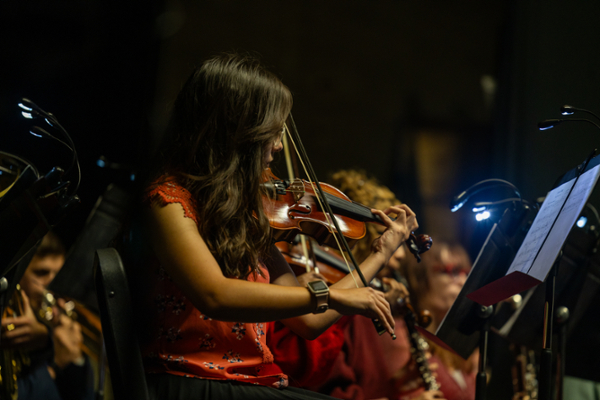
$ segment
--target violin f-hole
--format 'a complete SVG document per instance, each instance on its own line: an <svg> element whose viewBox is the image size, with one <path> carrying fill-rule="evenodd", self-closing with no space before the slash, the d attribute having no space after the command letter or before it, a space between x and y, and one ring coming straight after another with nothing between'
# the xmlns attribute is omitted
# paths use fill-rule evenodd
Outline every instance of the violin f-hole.
<svg viewBox="0 0 600 400"><path fill-rule="evenodd" d="M290 206L288 212L288 216L293 219L295 217L295 213L299 214L308 215L310 214L312 210L310 206L310 205L296 203Z"/></svg>

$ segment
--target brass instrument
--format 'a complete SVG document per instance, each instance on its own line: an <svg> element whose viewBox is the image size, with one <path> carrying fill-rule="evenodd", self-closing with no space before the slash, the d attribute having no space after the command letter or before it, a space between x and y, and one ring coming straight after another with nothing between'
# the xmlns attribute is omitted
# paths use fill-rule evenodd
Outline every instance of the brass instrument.
<svg viewBox="0 0 600 400"><path fill-rule="evenodd" d="M3 349L0 361L0 399L15 400L18 398L18 387L17 380L24 366L30 366L30 359L26 352L16 349ZM16 317L23 314L23 299L21 293L20 285L18 285L2 314L2 318L12 317ZM14 325L10 324L5 329L9 331L15 329Z"/></svg>
<svg viewBox="0 0 600 400"><path fill-rule="evenodd" d="M112 388L109 375L108 366L105 362L103 350L102 328L99 316L77 300L64 298L65 302L63 307L59 306L56 295L50 291L44 290L39 316L50 325L56 316L56 310L80 324L83 341L81 344L81 349L89 358L94 376L96 391L102 391L105 400L112 400Z"/></svg>
<svg viewBox="0 0 600 400"><path fill-rule="evenodd" d="M59 307L55 294L46 290L44 292L39 315L46 323L51 323L55 316L54 309L80 324L82 334L84 340L81 347L82 351L86 354L93 360L97 362L102 355L101 344L102 346L101 327L100 320L98 316L76 300L70 299L65 299L64 307Z"/></svg>

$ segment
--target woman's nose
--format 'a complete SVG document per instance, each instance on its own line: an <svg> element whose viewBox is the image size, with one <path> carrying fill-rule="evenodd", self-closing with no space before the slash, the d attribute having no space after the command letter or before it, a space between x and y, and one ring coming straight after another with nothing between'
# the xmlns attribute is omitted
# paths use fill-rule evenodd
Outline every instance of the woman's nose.
<svg viewBox="0 0 600 400"><path fill-rule="evenodd" d="M278 152L282 150L283 150L283 143L280 139L273 147L273 152Z"/></svg>

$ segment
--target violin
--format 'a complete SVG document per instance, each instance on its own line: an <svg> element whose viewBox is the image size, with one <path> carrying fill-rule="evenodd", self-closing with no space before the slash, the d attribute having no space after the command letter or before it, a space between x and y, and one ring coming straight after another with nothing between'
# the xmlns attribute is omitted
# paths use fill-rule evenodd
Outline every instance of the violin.
<svg viewBox="0 0 600 400"><path fill-rule="evenodd" d="M293 129L291 133L284 123L284 133L287 131L305 171L312 181L310 185L305 181L293 177L286 135L282 136L290 180L286 181L277 178L270 169L265 170L263 186L264 191L263 206L276 240L290 241L297 233L302 232L315 238L321 243L332 245L346 251L364 286L368 284L351 251L349 242L354 243L366 235L365 221L382 223L381 219L372 213L368 207L353 202L339 190L330 185L321 185L315 174L295 125L294 119L290 113L289 120ZM431 238L422 237L418 242L411 234L407 248L420 260L420 253L428 250L432 242ZM380 321L373 319L373 323L379 335L383 334L386 330ZM392 338L397 339L393 333Z"/></svg>
<svg viewBox="0 0 600 400"><path fill-rule="evenodd" d="M265 192L263 199L263 206L270 222L274 237L274 241L284 241L291 242L298 233L303 233L316 239L321 244L337 248L335 237L336 228L331 224L313 187L309 182L297 178L292 181L278 179L269 168L265 172L265 181L262 185ZM378 223L383 225L381 218L371 212L371 208L351 200L342 192L333 186L325 183L320 183L326 198L332 210L340 228L340 232L351 246L366 235L366 222ZM423 234L416 236L412 232L406 242L410 252L420 261L420 254L430 249L432 244L432 237Z"/></svg>
<svg viewBox="0 0 600 400"><path fill-rule="evenodd" d="M278 242L275 245L280 251L292 269L295 275L298 276L306 272L313 270L321 275L325 278L325 282L330 286L345 277L350 271L343 258L331 250L330 248L311 245L311 252L313 257L308 257L300 251L299 246L292 243Z"/></svg>

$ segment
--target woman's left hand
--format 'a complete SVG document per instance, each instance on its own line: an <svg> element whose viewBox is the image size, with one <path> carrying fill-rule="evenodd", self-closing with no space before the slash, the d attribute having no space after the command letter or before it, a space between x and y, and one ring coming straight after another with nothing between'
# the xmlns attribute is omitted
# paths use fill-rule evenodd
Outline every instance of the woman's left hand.
<svg viewBox="0 0 600 400"><path fill-rule="evenodd" d="M374 241L372 247L373 251L383 253L386 257L387 261L401 244L406 241L411 233L419 227L415 214L408 206L404 205L392 206L383 211L373 209L372 212L380 217L386 227L386 229L379 238ZM396 219L392 220L388 214L396 214Z"/></svg>

